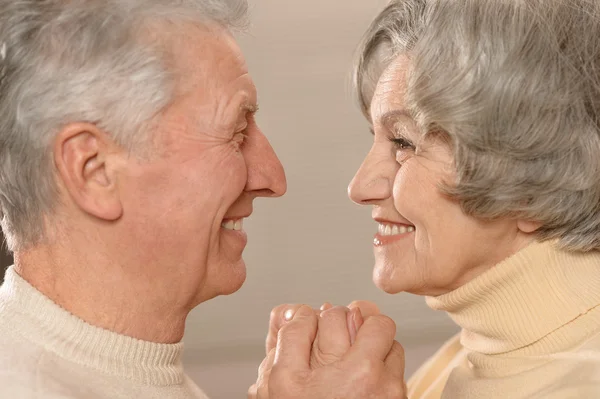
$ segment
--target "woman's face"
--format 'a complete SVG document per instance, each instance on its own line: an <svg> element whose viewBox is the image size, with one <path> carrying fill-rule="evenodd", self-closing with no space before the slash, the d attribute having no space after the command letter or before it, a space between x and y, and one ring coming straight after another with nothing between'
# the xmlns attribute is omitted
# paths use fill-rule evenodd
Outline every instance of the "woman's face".
<svg viewBox="0 0 600 399"><path fill-rule="evenodd" d="M349 186L349 196L356 203L373 206L372 218L380 224L374 240L375 264L373 278L376 285L387 293L407 292L433 296L452 291L527 245L532 239L529 223L507 219L492 221L483 221L466 215L456 201L443 194L439 187L443 183L451 184L456 180L451 145L441 134L422 140L414 122L408 115L405 100L406 78L410 65L407 57L401 55L387 69L379 80L371 107L371 118L373 122L374 142L372 148Z"/></svg>

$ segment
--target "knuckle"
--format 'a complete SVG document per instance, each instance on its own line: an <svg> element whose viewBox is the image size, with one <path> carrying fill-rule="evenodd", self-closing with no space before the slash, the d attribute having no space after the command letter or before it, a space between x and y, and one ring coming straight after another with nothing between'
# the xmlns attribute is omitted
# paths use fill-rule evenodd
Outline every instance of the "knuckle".
<svg viewBox="0 0 600 399"><path fill-rule="evenodd" d="M290 322L284 325L279 329L279 334L278 332L279 337L294 336L296 333L297 327L295 323Z"/></svg>
<svg viewBox="0 0 600 399"><path fill-rule="evenodd" d="M297 305L297 309L296 307L295 312L294 318L298 317L302 318L303 317L316 317L317 315L317 311L308 305L303 304L301 305Z"/></svg>
<svg viewBox="0 0 600 399"><path fill-rule="evenodd" d="M339 360L340 356L335 353L324 352L320 350L317 350L312 353L310 362L311 366L316 367L320 367L328 365L333 363Z"/></svg>
<svg viewBox="0 0 600 399"><path fill-rule="evenodd" d="M356 378L357 378L363 381L363 383L368 383L374 380L378 380L381 373L381 366L380 362L372 359L365 358L358 362L356 369Z"/></svg>
<svg viewBox="0 0 600 399"><path fill-rule="evenodd" d="M294 319L284 324L278 331L278 339L282 339L282 337L296 338L297 337L307 337L307 321L312 325L313 321L316 328L317 324L317 317L311 309L310 315L307 314L303 316Z"/></svg>
<svg viewBox="0 0 600 399"><path fill-rule="evenodd" d="M257 395L258 389L256 384L254 384L250 386L247 392L247 398L250 399L256 399L257 397Z"/></svg>
<svg viewBox="0 0 600 399"><path fill-rule="evenodd" d="M393 399L404 399L406 395L404 384L400 382L393 382L395 383L387 384L385 388L386 397Z"/></svg>
<svg viewBox="0 0 600 399"><path fill-rule="evenodd" d="M346 315L349 311L350 310L346 307L340 306L336 306L324 311L320 314L321 319L326 320L333 320L343 318L345 319Z"/></svg>
<svg viewBox="0 0 600 399"><path fill-rule="evenodd" d="M396 325L394 321L389 317L381 314L379 315L375 315L369 318L367 322L369 322L378 327L380 330L388 332L395 336L396 330Z"/></svg>
<svg viewBox="0 0 600 399"><path fill-rule="evenodd" d="M282 319L284 314L286 310L293 306L294 305L287 304L283 304L278 306L277 306L271 310L270 316L270 320L271 324L275 323Z"/></svg>
<svg viewBox="0 0 600 399"><path fill-rule="evenodd" d="M394 340L391 350L391 351L399 357L403 359L405 358L405 352L404 348L398 341Z"/></svg>
<svg viewBox="0 0 600 399"><path fill-rule="evenodd" d="M309 376L305 373L293 373L280 367L274 366L269 381L268 391L271 397L284 398L299 398L303 396L298 394L302 393L302 388Z"/></svg>
<svg viewBox="0 0 600 399"><path fill-rule="evenodd" d="M272 368L269 380L269 386L270 390L276 390L280 388L282 383L286 381L288 377L288 373L276 364Z"/></svg>
<svg viewBox="0 0 600 399"><path fill-rule="evenodd" d="M264 374L268 372L272 366L269 357L265 357L259 366L258 371L260 375Z"/></svg>

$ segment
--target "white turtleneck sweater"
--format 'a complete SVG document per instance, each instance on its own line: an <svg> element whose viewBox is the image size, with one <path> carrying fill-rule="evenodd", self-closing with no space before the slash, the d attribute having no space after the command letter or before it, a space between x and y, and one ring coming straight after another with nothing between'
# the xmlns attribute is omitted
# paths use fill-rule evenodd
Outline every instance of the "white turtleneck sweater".
<svg viewBox="0 0 600 399"><path fill-rule="evenodd" d="M7 271L4 284L0 288L0 398L31 399L35 398L54 399L207 399L205 395L184 372L181 359L183 344L161 344L142 341L92 326L63 309L42 294L23 279L11 267Z"/></svg>
<svg viewBox="0 0 600 399"><path fill-rule="evenodd" d="M428 305L433 309L446 311L455 322L462 327L462 332L443 346L409 381L408 399L584 399L600 398L600 252L576 253L558 249L555 242L532 244L457 290L441 296L427 298Z"/></svg>

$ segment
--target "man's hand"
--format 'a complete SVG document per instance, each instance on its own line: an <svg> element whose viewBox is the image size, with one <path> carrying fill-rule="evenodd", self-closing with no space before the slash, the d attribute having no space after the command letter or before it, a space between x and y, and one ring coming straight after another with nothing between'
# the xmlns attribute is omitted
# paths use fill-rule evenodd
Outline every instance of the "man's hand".
<svg viewBox="0 0 600 399"><path fill-rule="evenodd" d="M307 398L321 399L346 398L405 398L404 371L404 355L402 347L394 340L396 324L390 319L381 315L374 304L366 302L355 302L347 308L325 305L320 312L303 305L282 305L272 311L266 347L267 355L260 367L257 383L250 388L248 398L253 399L284 399Z"/></svg>

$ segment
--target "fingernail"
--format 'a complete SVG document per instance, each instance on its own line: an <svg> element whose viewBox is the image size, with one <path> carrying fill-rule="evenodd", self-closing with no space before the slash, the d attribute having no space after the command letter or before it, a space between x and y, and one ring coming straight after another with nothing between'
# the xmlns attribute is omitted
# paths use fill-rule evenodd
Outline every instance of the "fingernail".
<svg viewBox="0 0 600 399"><path fill-rule="evenodd" d="M351 310L351 311L347 313L347 321L348 329L350 337L351 345L354 344L357 332L356 324L354 320L354 310Z"/></svg>
<svg viewBox="0 0 600 399"><path fill-rule="evenodd" d="M364 323L364 320L361 313L360 308L354 308L351 313L352 313L352 323L354 327L355 333L354 337L351 336L351 344L353 344L357 334L360 329Z"/></svg>
<svg viewBox="0 0 600 399"><path fill-rule="evenodd" d="M329 309L333 307L333 305L331 303L327 302L325 302L320 308L321 311L324 311Z"/></svg>
<svg viewBox="0 0 600 399"><path fill-rule="evenodd" d="M288 309L284 314L284 318L286 321L290 321L293 317L294 315L294 311L292 309Z"/></svg>

